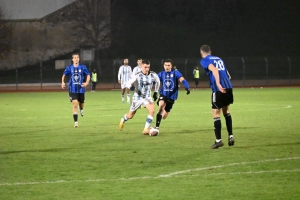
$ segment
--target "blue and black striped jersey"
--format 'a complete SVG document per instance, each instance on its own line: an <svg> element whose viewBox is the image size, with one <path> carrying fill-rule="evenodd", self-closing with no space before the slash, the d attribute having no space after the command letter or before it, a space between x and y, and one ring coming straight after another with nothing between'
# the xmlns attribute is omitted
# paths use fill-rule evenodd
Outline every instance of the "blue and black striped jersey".
<svg viewBox="0 0 300 200"><path fill-rule="evenodd" d="M210 82L210 87L211 87L213 92L219 91L219 89L216 84L215 78L212 72L208 68L210 64L214 65L218 70L219 74L220 84L221 84L223 88L232 88L232 84L227 73L227 69L222 59L218 57L211 55L209 55L202 59L201 59L200 63L201 65L204 69L209 78Z"/></svg>
<svg viewBox="0 0 300 200"><path fill-rule="evenodd" d="M90 74L86 66L82 64L79 64L76 68L73 64L67 66L63 74L66 76L70 76L69 83L68 81L68 86L69 92L74 93L84 93L86 92L86 88L85 87L81 87L82 83L85 82L86 78L87 75L91 75Z"/></svg>
<svg viewBox="0 0 300 200"><path fill-rule="evenodd" d="M170 99L175 100L178 98L178 87L179 79L180 77L181 79L182 75L178 70L173 70L173 68L170 72L162 71L158 73L158 77L159 77L161 83L160 94L165 96Z"/></svg>

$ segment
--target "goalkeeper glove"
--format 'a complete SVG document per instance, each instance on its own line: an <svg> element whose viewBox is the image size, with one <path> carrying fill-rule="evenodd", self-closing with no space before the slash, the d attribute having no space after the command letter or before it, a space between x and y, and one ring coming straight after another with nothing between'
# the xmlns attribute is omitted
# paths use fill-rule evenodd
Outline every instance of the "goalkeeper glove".
<svg viewBox="0 0 300 200"><path fill-rule="evenodd" d="M154 92L153 95L153 100L156 101L158 97L157 96L157 92Z"/></svg>
<svg viewBox="0 0 300 200"><path fill-rule="evenodd" d="M190 90L186 88L185 90L187 91L186 94L189 95L190 94Z"/></svg>

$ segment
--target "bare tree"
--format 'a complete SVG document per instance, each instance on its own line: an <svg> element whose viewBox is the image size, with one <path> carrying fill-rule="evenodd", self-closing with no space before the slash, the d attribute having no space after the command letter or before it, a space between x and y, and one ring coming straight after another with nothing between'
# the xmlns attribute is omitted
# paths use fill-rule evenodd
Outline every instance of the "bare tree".
<svg viewBox="0 0 300 200"><path fill-rule="evenodd" d="M10 50L12 38L12 28L11 24L7 21L4 20L4 16L1 7L0 10L0 58L2 57L3 53L4 53Z"/></svg>

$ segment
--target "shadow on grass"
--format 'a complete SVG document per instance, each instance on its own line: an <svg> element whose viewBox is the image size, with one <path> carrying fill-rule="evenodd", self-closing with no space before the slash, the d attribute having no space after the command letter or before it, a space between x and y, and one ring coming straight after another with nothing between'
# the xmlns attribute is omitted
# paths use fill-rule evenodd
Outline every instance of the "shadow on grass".
<svg viewBox="0 0 300 200"><path fill-rule="evenodd" d="M58 148L54 149L43 149L27 150L23 150L7 151L0 151L0 155L10 154L19 153L24 153L28 152L31 153L46 152L60 152L70 149L68 148Z"/></svg>

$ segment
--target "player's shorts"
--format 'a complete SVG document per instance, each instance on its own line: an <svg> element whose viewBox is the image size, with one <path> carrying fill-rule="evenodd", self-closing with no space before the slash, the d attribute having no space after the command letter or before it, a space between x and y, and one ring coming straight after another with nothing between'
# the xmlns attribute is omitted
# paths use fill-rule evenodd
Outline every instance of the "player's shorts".
<svg viewBox="0 0 300 200"><path fill-rule="evenodd" d="M121 82L121 89L122 89L126 88L126 82Z"/></svg>
<svg viewBox="0 0 300 200"><path fill-rule="evenodd" d="M70 102L72 102L74 100L78 100L78 102L83 103L84 103L85 97L85 93L69 93Z"/></svg>
<svg viewBox="0 0 300 200"><path fill-rule="evenodd" d="M212 93L211 101L212 103L212 109L221 109L222 107L229 106L231 104L233 104L233 94L232 89L226 89L226 93L222 93L219 91Z"/></svg>
<svg viewBox="0 0 300 200"><path fill-rule="evenodd" d="M152 103L153 103L153 101L151 97L143 98L139 99L134 97L133 96L132 101L130 108L130 111L135 111L141 107L143 105L145 108L147 104Z"/></svg>
<svg viewBox="0 0 300 200"><path fill-rule="evenodd" d="M161 94L160 94L159 98L157 102L158 105L159 103L159 101L164 101L166 105L165 107L165 111L167 112L170 112L171 108L172 110L173 105L175 102L175 101L169 98L168 98L165 96Z"/></svg>

